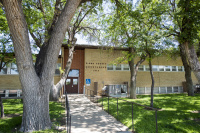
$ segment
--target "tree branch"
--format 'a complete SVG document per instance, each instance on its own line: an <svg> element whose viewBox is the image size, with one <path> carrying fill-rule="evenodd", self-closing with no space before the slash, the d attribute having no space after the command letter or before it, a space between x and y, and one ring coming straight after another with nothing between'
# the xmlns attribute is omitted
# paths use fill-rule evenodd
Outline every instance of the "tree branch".
<svg viewBox="0 0 200 133"><path fill-rule="evenodd" d="M46 25L47 27L48 23L46 19L46 15L44 10L43 5L41 0L39 0L40 7L39 8L43 14L44 18L45 25Z"/></svg>
<svg viewBox="0 0 200 133"><path fill-rule="evenodd" d="M139 71L138 70L139 65L141 65L145 60L147 56L144 56L144 54L136 64L135 67L135 72Z"/></svg>
<svg viewBox="0 0 200 133"><path fill-rule="evenodd" d="M67 0L67 1L64 8L58 18L57 22L55 23L55 27L54 27L50 38L48 42L47 50L44 59L44 64L42 70L41 69L42 75L42 79L44 79L44 80L50 76L51 77L53 77L55 65L57 60L62 43L65 37L66 32L70 22L75 13L76 10L81 1L82 0ZM39 51L42 52L44 51ZM53 67L53 71L52 69Z"/></svg>
<svg viewBox="0 0 200 133"><path fill-rule="evenodd" d="M39 81L38 80L35 70L33 66L33 60L31 52L29 37L28 32L28 28L23 11L21 0L3 0L3 4L5 9L6 15L7 20L10 31L10 32L12 35L13 44L14 46L16 59L18 68L20 75L19 75L21 79L27 79L28 78L35 79L35 82ZM25 85L30 84L23 81L21 80L21 84ZM25 88L26 88L26 86L22 86Z"/></svg>
<svg viewBox="0 0 200 133"><path fill-rule="evenodd" d="M40 48L42 47L41 42L41 40L37 38L34 34L34 33L29 30L29 32L34 40L37 46Z"/></svg>
<svg viewBox="0 0 200 133"><path fill-rule="evenodd" d="M74 26L72 27L76 27L76 23L78 23L78 20L82 12L82 8L81 8L75 22L74 21Z"/></svg>
<svg viewBox="0 0 200 133"><path fill-rule="evenodd" d="M76 27L79 27L80 23L82 22L85 17L94 7L93 7L89 9L84 15L79 22L78 22Z"/></svg>
<svg viewBox="0 0 200 133"><path fill-rule="evenodd" d="M48 34L51 35L51 31L52 32L55 25L57 21L59 16L61 13L60 8L59 10L59 6L61 2L61 0L56 0L55 7L54 15L51 26L50 27L48 30Z"/></svg>

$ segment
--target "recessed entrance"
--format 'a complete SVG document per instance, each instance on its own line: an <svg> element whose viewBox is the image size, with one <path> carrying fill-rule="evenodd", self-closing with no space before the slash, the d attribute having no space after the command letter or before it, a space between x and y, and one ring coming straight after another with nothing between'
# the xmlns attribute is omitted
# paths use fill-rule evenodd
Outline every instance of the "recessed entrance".
<svg viewBox="0 0 200 133"><path fill-rule="evenodd" d="M73 69L71 70L70 71L68 75L68 79L67 77L65 85L66 91L68 93L79 93L78 89L79 91L79 70L75 69Z"/></svg>

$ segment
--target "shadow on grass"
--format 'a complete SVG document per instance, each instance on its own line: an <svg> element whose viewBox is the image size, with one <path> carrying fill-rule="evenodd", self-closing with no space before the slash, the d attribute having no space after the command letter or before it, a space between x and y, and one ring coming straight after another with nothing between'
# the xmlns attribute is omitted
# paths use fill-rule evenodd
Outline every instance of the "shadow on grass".
<svg viewBox="0 0 200 133"><path fill-rule="evenodd" d="M23 104L21 100L19 99L6 99L8 100L3 100L4 110L5 118L1 119L0 117L0 133L8 133L17 132L17 130L19 130L22 120L23 108ZM49 102L49 112L51 120L54 126L65 126L65 109L62 105L62 103L54 102ZM54 129L50 129L52 130L38 131L41 132L60 132L64 132Z"/></svg>
<svg viewBox="0 0 200 133"><path fill-rule="evenodd" d="M193 132L199 132L200 130L199 122L200 118L200 114L198 113L192 113L192 111L194 111L198 112L200 109L200 96L198 93L195 97L187 96L184 94L167 94L163 95L155 95L154 98L154 107L158 108L162 108L163 109L157 112L158 128L158 132L165 133L178 132L182 133ZM148 132L146 133L152 132L152 133L156 132L156 130L155 111L151 110L147 110L143 108L145 107L138 106L134 104L133 106L133 110L134 130L137 132ZM132 121L132 107L131 103L125 102L121 100L119 100L118 105L118 120L127 126L131 129L133 128ZM150 102L150 96L148 95L141 95L137 97L140 99L130 99L124 98L124 99L148 106L149 106ZM113 98L110 98L109 105L109 113L113 115L116 119L117 117L117 100ZM104 108L107 112L108 111L108 107L107 100L108 99L104 98Z"/></svg>
<svg viewBox="0 0 200 133"><path fill-rule="evenodd" d="M16 127L19 127L20 126L22 121L22 117L20 116L16 116L18 117L14 117L8 118L0 119L0 126L1 124L0 128L0 132L5 133L9 133L14 132L10 130ZM18 130L17 128L16 130Z"/></svg>

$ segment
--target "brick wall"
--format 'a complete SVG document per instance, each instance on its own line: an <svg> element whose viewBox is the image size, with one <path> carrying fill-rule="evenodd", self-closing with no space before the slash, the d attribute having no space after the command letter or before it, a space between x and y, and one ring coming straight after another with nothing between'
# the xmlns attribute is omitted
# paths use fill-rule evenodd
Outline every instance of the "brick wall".
<svg viewBox="0 0 200 133"><path fill-rule="evenodd" d="M21 86L20 80L19 79L19 75L0 75L0 90L9 89L22 89ZM54 84L55 84L60 80L60 76L59 75L57 76L58 75L54 76Z"/></svg>
<svg viewBox="0 0 200 133"><path fill-rule="evenodd" d="M22 89L21 86L20 79L19 81L19 76L18 74L14 75L6 74L8 75L0 75L0 90L9 89ZM54 78L54 84L55 84L60 80L60 76L59 75L55 75ZM61 59L59 58L58 57L57 63L61 63Z"/></svg>
<svg viewBox="0 0 200 133"><path fill-rule="evenodd" d="M73 57L73 59L71 69L78 69L79 71L79 93L81 94L83 93L84 77L84 50L75 50ZM68 49L64 49L64 66L66 65L68 58L68 53L69 53Z"/></svg>
<svg viewBox="0 0 200 133"><path fill-rule="evenodd" d="M122 56L123 57L122 51L118 50L112 51L96 49L85 49L85 74L84 79L91 79L91 85L86 87L92 90L94 86L94 82L98 82L98 90L100 91L104 85L111 84L121 84L125 82L129 82L130 80L130 72L128 71L107 71L106 65L111 63L117 58ZM155 86L182 86L182 82L185 81L185 72L153 72L155 80ZM169 59L166 57L159 57L152 60L152 64L155 65L177 66L183 66L182 62L180 58L173 59ZM147 71L142 71L144 72L139 71L137 75L137 81L136 86L139 87L150 87L151 85L151 80L150 73ZM196 79L192 73L192 75L194 84L198 83ZM142 65L148 65L148 61L144 61ZM121 64L129 64L125 62ZM138 59L134 60L137 61Z"/></svg>

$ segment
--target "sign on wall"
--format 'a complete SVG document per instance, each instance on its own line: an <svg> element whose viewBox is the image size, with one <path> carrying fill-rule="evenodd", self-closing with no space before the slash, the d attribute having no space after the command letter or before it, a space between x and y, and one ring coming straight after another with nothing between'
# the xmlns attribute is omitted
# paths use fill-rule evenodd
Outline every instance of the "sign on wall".
<svg viewBox="0 0 200 133"><path fill-rule="evenodd" d="M90 86L91 82L91 79L86 79L86 85L89 86Z"/></svg>

